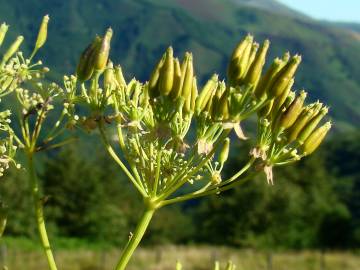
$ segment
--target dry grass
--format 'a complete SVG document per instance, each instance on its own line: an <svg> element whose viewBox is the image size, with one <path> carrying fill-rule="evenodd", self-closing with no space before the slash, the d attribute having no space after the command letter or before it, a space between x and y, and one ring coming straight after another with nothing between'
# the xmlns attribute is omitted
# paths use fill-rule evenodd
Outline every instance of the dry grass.
<svg viewBox="0 0 360 270"><path fill-rule="evenodd" d="M326 253L323 262L320 252L311 251L274 253L271 259L266 253L249 250L239 250L222 247L204 247L160 246L162 247L144 248L139 249L136 253L128 268L130 270L174 270L176 262L179 259L183 264L185 270L211 270L214 260L221 259L223 266L229 259L237 264L237 270L298 270L360 270L360 256L349 252L336 252ZM78 250L76 251L60 251L56 253L57 260L62 270L102 270L113 269L120 252L115 250L105 252L95 251ZM38 270L47 269L47 265L41 252L28 252L12 250L8 250L6 259L9 270ZM272 261L272 268L268 261Z"/></svg>

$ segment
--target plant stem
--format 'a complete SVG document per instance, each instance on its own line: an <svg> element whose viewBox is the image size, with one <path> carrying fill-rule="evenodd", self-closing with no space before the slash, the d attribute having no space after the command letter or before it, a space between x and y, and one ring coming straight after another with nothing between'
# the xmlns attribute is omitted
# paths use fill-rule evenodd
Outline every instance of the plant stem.
<svg viewBox="0 0 360 270"><path fill-rule="evenodd" d="M28 162L29 176L31 187L32 193L35 212L37 225L42 246L46 255L49 267L52 270L57 270L57 268L53 254L50 245L45 225L43 210L43 202L40 196L39 186L34 166L33 154L28 152L27 156Z"/></svg>
<svg viewBox="0 0 360 270"><path fill-rule="evenodd" d="M148 208L144 213L137 226L135 231L131 237L125 248L122 253L121 257L115 269L118 270L124 270L126 267L129 261L135 250L139 244L144 235L145 232L152 218L155 211L155 208Z"/></svg>

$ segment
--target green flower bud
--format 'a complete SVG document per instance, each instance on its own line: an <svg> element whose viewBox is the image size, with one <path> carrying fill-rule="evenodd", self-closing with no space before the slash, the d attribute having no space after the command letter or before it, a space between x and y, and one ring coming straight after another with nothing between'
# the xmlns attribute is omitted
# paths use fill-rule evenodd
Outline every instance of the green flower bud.
<svg viewBox="0 0 360 270"><path fill-rule="evenodd" d="M1 46L4 40L6 34L8 30L9 26L4 23L3 22L0 26L0 46Z"/></svg>
<svg viewBox="0 0 360 270"><path fill-rule="evenodd" d="M240 59L244 58L244 55L246 55L246 50L249 50L248 54L249 52L250 54L251 46L251 45L253 41L253 36L249 35L247 35L245 39L240 42L233 52L228 67L227 71L228 79L231 83L235 83L236 79L236 78L241 77L241 74L245 72L245 67L244 70L241 70L240 63ZM244 60L243 63L244 65Z"/></svg>
<svg viewBox="0 0 360 270"><path fill-rule="evenodd" d="M252 40L251 42L249 42L243 53L243 54L239 59L237 65L238 73L235 73L234 75L234 79L233 83L239 83L245 77L248 65L249 65L250 57L253 46Z"/></svg>
<svg viewBox="0 0 360 270"><path fill-rule="evenodd" d="M266 56L270 44L269 40L265 40L265 41L260 50L256 55L254 60L250 67L245 79L245 82L254 85L256 85L261 75L264 64L265 64Z"/></svg>
<svg viewBox="0 0 360 270"><path fill-rule="evenodd" d="M217 88L218 82L218 76L219 75L215 74L211 77L211 79L207 81L196 101L196 106L195 104L196 110L196 112L199 113L205 109L206 105L212 96L212 94L215 90Z"/></svg>
<svg viewBox="0 0 360 270"><path fill-rule="evenodd" d="M193 72L194 74L193 67L192 55L188 54L184 57L186 58L185 63L186 61L186 66L185 71L184 78L182 86L181 96L186 100L190 96L192 87L193 85Z"/></svg>
<svg viewBox="0 0 360 270"><path fill-rule="evenodd" d="M313 117L305 126L300 132L298 136L297 141L300 143L298 144L303 144L305 141L315 129L320 122L323 118L328 112L328 108L327 107L323 107L317 115L313 116Z"/></svg>
<svg viewBox="0 0 360 270"><path fill-rule="evenodd" d="M159 90L160 94L164 95L165 96L169 95L173 87L174 73L174 66L173 51L172 47L169 47L166 52L165 57L164 63L161 69L160 74L160 81Z"/></svg>
<svg viewBox="0 0 360 270"><path fill-rule="evenodd" d="M125 79L123 75L121 66L119 65L115 67L114 72L115 77L116 81L117 82L119 86L125 86L127 85Z"/></svg>
<svg viewBox="0 0 360 270"><path fill-rule="evenodd" d="M270 86L274 78L284 65L284 63L281 59L277 58L276 58L270 67L264 75L260 80L255 90L255 96L259 99L263 98L267 93Z"/></svg>
<svg viewBox="0 0 360 270"><path fill-rule="evenodd" d="M101 41L100 37L96 36L92 43L84 50L80 57L76 72L77 74L77 79L81 82L83 82L90 79L93 73L94 67L93 68L93 63L96 51L96 48L100 45Z"/></svg>
<svg viewBox="0 0 360 270"><path fill-rule="evenodd" d="M160 71L164 63L165 59L165 54L164 54L154 69L150 77L149 83L149 87L150 93L153 93L157 92L157 87L160 75ZM158 94L154 95L152 96L156 96L159 94L157 93Z"/></svg>
<svg viewBox="0 0 360 270"><path fill-rule="evenodd" d="M278 113L282 106L286 100L290 92L292 87L294 84L294 79L291 79L288 83L287 87L285 89L281 95L275 99L274 105L272 110L272 114L274 118Z"/></svg>
<svg viewBox="0 0 360 270"><path fill-rule="evenodd" d="M293 77L301 61L301 56L297 55L295 55L281 70L275 77L273 82L268 90L268 95L271 97L276 97L281 95L288 85L290 81Z"/></svg>
<svg viewBox="0 0 360 270"><path fill-rule="evenodd" d="M280 128L285 129L286 129L292 126L297 119L299 115L302 110L303 104L307 95L306 91L301 91L299 97L298 95L295 99L287 109L281 116L280 121Z"/></svg>
<svg viewBox="0 0 360 270"><path fill-rule="evenodd" d="M104 75L104 90L108 89L109 88L113 88L115 83L115 79L113 65L112 61L109 61L105 70Z"/></svg>
<svg viewBox="0 0 360 270"><path fill-rule="evenodd" d="M193 82L193 84L191 96L191 108L190 108L193 113L195 109L195 106L198 95L197 81L196 77L194 77Z"/></svg>
<svg viewBox="0 0 360 270"><path fill-rule="evenodd" d="M37 38L35 45L35 50L36 50L42 47L45 43L47 38L48 24L49 20L49 16L47 15L45 16L44 16L41 24L40 27Z"/></svg>
<svg viewBox="0 0 360 270"><path fill-rule="evenodd" d="M282 58L282 60L285 62L283 63L287 63L290 59L290 54L291 53L288 52L284 53L283 57Z"/></svg>
<svg viewBox="0 0 360 270"><path fill-rule="evenodd" d="M257 52L259 48L259 44L255 42L252 45L252 46L249 57L248 63L245 71L245 75L244 75L246 78L246 75L248 72L251 66L255 59Z"/></svg>
<svg viewBox="0 0 360 270"><path fill-rule="evenodd" d="M313 132L305 141L303 145L303 151L304 155L309 155L315 151L322 142L327 134L331 127L331 123L329 121L322 126Z"/></svg>
<svg viewBox="0 0 360 270"><path fill-rule="evenodd" d="M9 48L5 53L3 56L2 63L6 63L18 50L20 46L24 39L24 37L22 36L18 36L14 42L13 42Z"/></svg>
<svg viewBox="0 0 360 270"><path fill-rule="evenodd" d="M112 36L113 32L111 28L108 28L106 32L104 37L102 39L101 44L97 51L96 56L94 59L94 70L101 71L103 71L105 68L108 60L110 49L110 43Z"/></svg>
<svg viewBox="0 0 360 270"><path fill-rule="evenodd" d="M230 139L228 138L227 137L224 141L222 148L219 154L219 158L218 160L221 165L223 165L227 160L229 155L230 145Z"/></svg>
<svg viewBox="0 0 360 270"><path fill-rule="evenodd" d="M180 63L178 58L175 58L173 62L174 62L174 74L173 85L173 89L170 94L173 100L176 100L181 95L182 83L182 75L181 70Z"/></svg>
<svg viewBox="0 0 360 270"><path fill-rule="evenodd" d="M303 128L309 121L311 119L314 112L314 109L309 107L305 107L294 124L293 125L288 131L288 142L290 143L296 140L297 137L300 132Z"/></svg>

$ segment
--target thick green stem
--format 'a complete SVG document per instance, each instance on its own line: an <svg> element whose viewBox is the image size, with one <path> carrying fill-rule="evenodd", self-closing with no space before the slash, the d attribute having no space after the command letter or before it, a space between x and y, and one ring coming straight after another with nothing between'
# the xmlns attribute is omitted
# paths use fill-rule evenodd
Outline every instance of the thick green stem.
<svg viewBox="0 0 360 270"><path fill-rule="evenodd" d="M154 214L155 210L154 208L148 208L144 213L136 228L135 232L132 234L130 239L122 253L121 257L115 269L118 270L122 270L126 269L126 267L129 261L135 250L139 244L144 235L149 224Z"/></svg>
<svg viewBox="0 0 360 270"><path fill-rule="evenodd" d="M50 245L45 225L43 210L43 202L40 196L39 186L34 166L33 156L31 152L27 155L28 161L29 176L31 187L32 193L35 212L37 225L42 246L46 255L49 267L50 270L57 270L57 268L53 254Z"/></svg>

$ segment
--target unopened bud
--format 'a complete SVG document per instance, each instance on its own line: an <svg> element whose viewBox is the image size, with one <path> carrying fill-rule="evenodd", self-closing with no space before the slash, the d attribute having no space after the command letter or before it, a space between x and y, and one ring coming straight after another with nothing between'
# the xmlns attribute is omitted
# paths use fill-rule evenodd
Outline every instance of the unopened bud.
<svg viewBox="0 0 360 270"><path fill-rule="evenodd" d="M228 67L227 73L229 82L231 83L235 83L236 79L236 78L240 78L243 73L245 72L245 67L243 71L241 68L240 59L244 59L246 54L250 54L251 46L251 45L253 41L253 36L249 35L247 35L245 39L240 42L233 52ZM242 65L244 65L245 61L243 61Z"/></svg>
<svg viewBox="0 0 360 270"><path fill-rule="evenodd" d="M158 90L159 81L160 75L160 71L164 63L165 59L165 53L155 67L150 77L149 84L149 92L152 97L156 97L160 94Z"/></svg>
<svg viewBox="0 0 360 270"><path fill-rule="evenodd" d="M328 112L328 108L327 107L323 107L318 114L311 119L300 132L297 139L299 143L299 144L303 144L305 141L315 129L320 122L323 118Z"/></svg>
<svg viewBox="0 0 360 270"><path fill-rule="evenodd" d="M119 86L125 86L127 85L125 79L123 75L121 66L119 65L115 67L114 71L116 82L117 82Z"/></svg>
<svg viewBox="0 0 360 270"><path fill-rule="evenodd" d="M191 106L190 108L193 113L195 109L196 100L198 95L197 81L196 77L194 77L193 82L193 84L191 96Z"/></svg>
<svg viewBox="0 0 360 270"><path fill-rule="evenodd" d="M173 100L176 100L181 95L182 83L182 74L179 59L177 58L175 58L173 62L174 62L174 70L173 89L170 94Z"/></svg>
<svg viewBox="0 0 360 270"><path fill-rule="evenodd" d="M230 139L228 138L227 137L224 141L222 148L219 154L219 158L218 160L221 165L223 165L227 160L229 155L230 145Z"/></svg>
<svg viewBox="0 0 360 270"><path fill-rule="evenodd" d="M83 82L90 79L93 73L94 68L93 64L96 52L97 47L100 46L101 41L100 37L96 36L92 43L84 50L80 57L76 72L78 80L81 82Z"/></svg>
<svg viewBox="0 0 360 270"><path fill-rule="evenodd" d="M289 82L293 77L301 61L301 56L297 55L295 55L281 70L276 76L274 79L274 81L270 87L268 91L268 95L271 97L276 97L281 95L286 88L289 83Z"/></svg>
<svg viewBox="0 0 360 270"><path fill-rule="evenodd" d="M5 53L3 56L2 63L4 63L8 61L19 48L24 39L24 37L22 36L18 36L14 42L13 42L9 48Z"/></svg>
<svg viewBox="0 0 360 270"><path fill-rule="evenodd" d="M114 86L115 80L113 65L112 61L109 61L105 70L104 75L104 90L106 90L108 88L112 88Z"/></svg>
<svg viewBox="0 0 360 270"><path fill-rule="evenodd" d="M160 83L159 88L160 94L167 96L171 91L173 87L174 71L174 66L173 51L172 47L169 47L166 52L165 55L165 60L160 72Z"/></svg>
<svg viewBox="0 0 360 270"><path fill-rule="evenodd" d="M312 117L314 110L314 109L307 107L305 107L294 124L293 125L288 131L288 142L290 143L296 140L297 137L300 132L303 128L309 121Z"/></svg>
<svg viewBox="0 0 360 270"><path fill-rule="evenodd" d="M3 41L8 30L8 28L9 26L4 23L3 22L0 26L0 46L2 45Z"/></svg>
<svg viewBox="0 0 360 270"><path fill-rule="evenodd" d="M329 121L322 126L315 130L306 140L303 145L303 151L304 155L309 155L315 151L322 142L327 134L331 127L331 123Z"/></svg>
<svg viewBox="0 0 360 270"><path fill-rule="evenodd" d="M99 71L103 71L105 68L108 60L110 49L110 43L112 36L113 32L111 28L108 28L106 32L104 37L102 39L100 47L98 48L94 64L94 69Z"/></svg>
<svg viewBox="0 0 360 270"><path fill-rule="evenodd" d="M41 24L40 27L37 38L35 45L35 49L38 49L42 47L45 43L47 38L48 24L49 20L49 16L47 15L45 16L44 16Z"/></svg>
<svg viewBox="0 0 360 270"><path fill-rule="evenodd" d="M192 87L193 85L193 72L194 74L193 68L193 64L192 55L189 53L185 56L186 60L186 66L185 70L184 79L182 87L181 95L186 101L189 96L190 96Z"/></svg>
<svg viewBox="0 0 360 270"><path fill-rule="evenodd" d="M300 95L295 98L295 99L280 118L280 127L284 129L286 129L292 126L297 119L299 115L302 110L303 104L307 95L306 91L301 91Z"/></svg>
<svg viewBox="0 0 360 270"><path fill-rule="evenodd" d="M282 60L278 58L276 58L270 67L261 79L257 86L255 90L255 94L258 99L262 98L266 95L268 91L267 90L270 86L277 73L280 71L284 64Z"/></svg>
<svg viewBox="0 0 360 270"><path fill-rule="evenodd" d="M202 111L203 111L206 106L206 105L212 96L212 94L215 90L217 88L218 80L218 76L219 75L215 74L211 77L211 79L207 81L196 101L196 112L198 113Z"/></svg>
<svg viewBox="0 0 360 270"><path fill-rule="evenodd" d="M283 92L280 96L275 99L274 106L272 112L273 116L277 115L279 111L283 105L287 98L290 92L292 87L294 84L294 79L291 79L288 83L288 84Z"/></svg>
<svg viewBox="0 0 360 270"><path fill-rule="evenodd" d="M256 85L261 75L264 64L265 64L266 56L270 44L269 40L265 40L265 41L260 50L255 57L254 61L253 62L250 67L245 79L245 82L254 85Z"/></svg>

